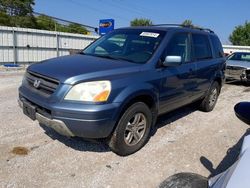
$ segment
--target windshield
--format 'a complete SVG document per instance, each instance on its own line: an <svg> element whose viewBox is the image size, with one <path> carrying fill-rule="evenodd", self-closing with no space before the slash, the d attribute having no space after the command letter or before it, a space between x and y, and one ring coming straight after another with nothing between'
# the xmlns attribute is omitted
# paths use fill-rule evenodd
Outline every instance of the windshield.
<svg viewBox="0 0 250 188"><path fill-rule="evenodd" d="M89 46L83 51L83 54L88 55L96 56L105 58L121 60L129 61L130 62L143 64L147 62L151 57L159 45L165 35L165 31L156 31L123 29L121 30L117 30L100 38Z"/></svg>
<svg viewBox="0 0 250 188"><path fill-rule="evenodd" d="M228 57L228 60L245 61L246 61L250 62L250 53L244 53L240 52L242 53L235 53Z"/></svg>

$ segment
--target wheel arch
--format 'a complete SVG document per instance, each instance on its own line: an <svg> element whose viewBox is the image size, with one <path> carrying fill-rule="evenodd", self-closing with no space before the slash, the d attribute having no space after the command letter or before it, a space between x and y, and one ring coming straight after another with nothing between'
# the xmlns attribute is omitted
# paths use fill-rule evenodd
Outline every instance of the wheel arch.
<svg viewBox="0 0 250 188"><path fill-rule="evenodd" d="M139 91L132 93L125 98L124 99L120 106L120 108L116 116L117 116L115 125L110 135L112 135L121 117L126 110L127 109L133 104L137 102L142 102L146 104L148 106L152 113L152 125L155 125L157 119L158 111L158 96L148 90L142 90L140 91Z"/></svg>

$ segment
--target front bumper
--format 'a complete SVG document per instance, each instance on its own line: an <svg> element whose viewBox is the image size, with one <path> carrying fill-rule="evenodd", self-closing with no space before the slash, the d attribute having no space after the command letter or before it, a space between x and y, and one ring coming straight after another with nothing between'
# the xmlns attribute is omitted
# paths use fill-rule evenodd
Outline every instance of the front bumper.
<svg viewBox="0 0 250 188"><path fill-rule="evenodd" d="M66 101L55 102L47 100L35 93L30 92L24 87L19 87L19 104L21 108L24 101L29 103L36 108L35 117L34 119L38 120L39 123L51 128L63 135L70 136L76 136L86 138L104 138L109 136L112 132L115 126L118 116L120 107L120 103L104 104L87 104L64 102Z"/></svg>
<svg viewBox="0 0 250 188"><path fill-rule="evenodd" d="M71 137L75 136L68 128L63 121L55 119L50 119L43 115L38 113L35 113L35 117L37 121L41 124L46 125L46 126L51 128L53 129L60 134L66 136ZM23 107L23 101L19 99L18 102L19 105L22 109Z"/></svg>
<svg viewBox="0 0 250 188"><path fill-rule="evenodd" d="M250 70L244 69L234 70L230 69L226 69L225 75L226 77L226 79L231 80L237 80L246 81L250 81Z"/></svg>

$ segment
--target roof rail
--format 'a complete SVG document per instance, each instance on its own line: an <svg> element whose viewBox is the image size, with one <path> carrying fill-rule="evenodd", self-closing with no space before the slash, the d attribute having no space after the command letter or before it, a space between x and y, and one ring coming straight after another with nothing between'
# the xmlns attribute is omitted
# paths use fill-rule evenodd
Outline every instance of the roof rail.
<svg viewBox="0 0 250 188"><path fill-rule="evenodd" d="M176 24L156 24L154 25L150 25L153 26L167 26L171 27L172 26L177 27L181 27L193 29L197 29L202 31L206 31L210 33L214 33L214 31L211 31L213 30L207 28L203 28L191 25Z"/></svg>

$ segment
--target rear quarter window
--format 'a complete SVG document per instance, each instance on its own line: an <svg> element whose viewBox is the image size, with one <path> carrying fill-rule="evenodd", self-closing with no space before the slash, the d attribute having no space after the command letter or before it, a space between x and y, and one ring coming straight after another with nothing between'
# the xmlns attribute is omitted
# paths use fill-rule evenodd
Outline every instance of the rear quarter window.
<svg viewBox="0 0 250 188"><path fill-rule="evenodd" d="M214 36L210 36L210 37L212 44L215 55L215 58L219 58L224 57L224 52L220 41L218 37Z"/></svg>
<svg viewBox="0 0 250 188"><path fill-rule="evenodd" d="M199 34L194 34L192 35L193 43L194 55L196 60L201 60L210 59L212 58L212 54L210 44L207 35Z"/></svg>

